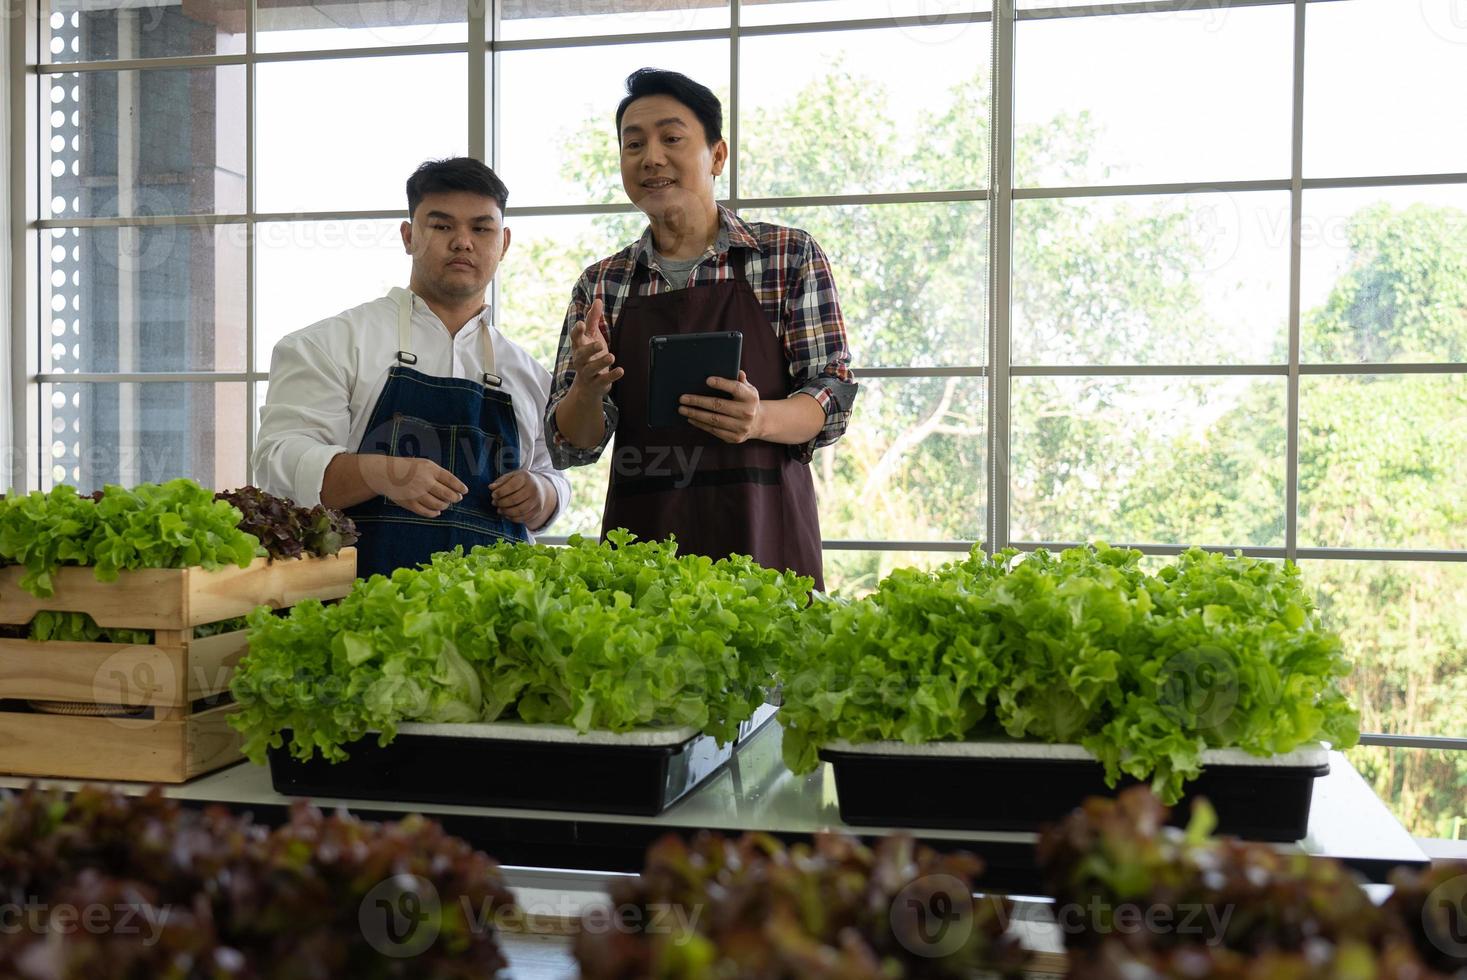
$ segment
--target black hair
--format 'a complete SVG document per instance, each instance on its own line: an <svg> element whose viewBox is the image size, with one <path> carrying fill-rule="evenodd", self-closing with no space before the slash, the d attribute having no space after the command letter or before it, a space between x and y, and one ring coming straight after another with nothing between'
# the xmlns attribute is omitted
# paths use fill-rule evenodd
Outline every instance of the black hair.
<svg viewBox="0 0 1467 980"><path fill-rule="evenodd" d="M450 191L467 191L496 200L502 214L507 204L508 190L502 180L485 164L471 156L425 161L407 180L406 187L410 219L423 197L429 194Z"/></svg>
<svg viewBox="0 0 1467 980"><path fill-rule="evenodd" d="M625 83L627 94L619 104L615 117L618 143L621 137L621 123L628 106L637 99L657 95L669 96L688 108L702 124L708 144L711 148L722 139L722 108L720 100L709 88L678 72L650 67L639 69L628 76Z"/></svg>

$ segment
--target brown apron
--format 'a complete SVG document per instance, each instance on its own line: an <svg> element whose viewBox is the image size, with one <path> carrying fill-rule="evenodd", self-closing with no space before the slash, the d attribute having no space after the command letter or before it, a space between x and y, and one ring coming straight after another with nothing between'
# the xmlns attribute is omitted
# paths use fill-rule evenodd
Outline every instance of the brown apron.
<svg viewBox="0 0 1467 980"><path fill-rule="evenodd" d="M650 270L639 261L627 298L610 333L610 349L625 375L611 389L619 411L602 533L623 526L645 541L676 535L679 553L719 558L744 553L765 566L814 577L816 589L823 590L821 539L813 481L808 465L791 457L788 447L756 439L731 445L690 425L653 429L647 426L648 368L652 336L739 330L742 334L742 368L762 399L783 399L791 393L786 353L745 276L743 249L732 256L736 279L642 296L638 289L649 280Z"/></svg>

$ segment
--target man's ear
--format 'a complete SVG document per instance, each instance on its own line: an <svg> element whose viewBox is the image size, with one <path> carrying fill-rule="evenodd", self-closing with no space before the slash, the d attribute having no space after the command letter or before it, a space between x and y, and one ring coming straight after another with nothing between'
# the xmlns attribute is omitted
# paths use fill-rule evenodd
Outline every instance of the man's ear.
<svg viewBox="0 0 1467 980"><path fill-rule="evenodd" d="M726 140L720 139L714 147L712 153L712 173L715 177L720 176L727 161L729 153L729 148Z"/></svg>
<svg viewBox="0 0 1467 980"><path fill-rule="evenodd" d="M412 254L412 226L410 221L403 221L400 226L400 235L405 250L408 254Z"/></svg>
<svg viewBox="0 0 1467 980"><path fill-rule="evenodd" d="M503 230L502 249L501 247L500 259L502 260L504 256L509 250L511 243L511 229L506 226Z"/></svg>

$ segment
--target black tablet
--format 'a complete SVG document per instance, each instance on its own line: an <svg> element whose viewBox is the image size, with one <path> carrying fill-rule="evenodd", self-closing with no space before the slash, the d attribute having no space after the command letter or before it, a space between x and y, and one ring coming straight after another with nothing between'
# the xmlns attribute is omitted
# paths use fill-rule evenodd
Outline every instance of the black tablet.
<svg viewBox="0 0 1467 980"><path fill-rule="evenodd" d="M649 362L648 425L655 429L691 424L678 412L681 396L687 394L722 396L727 394L708 387L706 380L709 376L737 379L741 362L742 333L737 331L653 336L650 340Z"/></svg>

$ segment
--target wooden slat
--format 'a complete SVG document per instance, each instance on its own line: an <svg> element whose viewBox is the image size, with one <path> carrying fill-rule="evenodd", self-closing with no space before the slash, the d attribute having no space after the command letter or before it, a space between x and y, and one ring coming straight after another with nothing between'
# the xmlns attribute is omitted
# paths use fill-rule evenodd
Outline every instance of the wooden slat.
<svg viewBox="0 0 1467 980"><path fill-rule="evenodd" d="M100 626L174 631L244 615L260 604L282 609L306 598L331 599L343 597L355 581L356 549L347 547L335 556L270 562L262 557L244 569L234 566L208 571L201 569L150 569L122 572L114 583L98 582L91 567L66 567L54 574L54 596L40 600L18 587L24 570L16 565L0 569L0 623L27 625L38 611L86 612Z"/></svg>
<svg viewBox="0 0 1467 980"><path fill-rule="evenodd" d="M166 720L75 717L17 712L0 712L0 772L17 775L79 779L179 783L241 760L241 736L228 726L228 717L239 709L232 703L178 720Z"/></svg>
<svg viewBox="0 0 1467 980"><path fill-rule="evenodd" d="M0 711L0 772L20 775L91 779L179 782L185 778L185 721L152 721L75 717Z"/></svg>
<svg viewBox="0 0 1467 980"><path fill-rule="evenodd" d="M228 704L189 717L186 728L187 752L185 778L192 778L238 761L243 758L241 750L242 735L229 726L228 719L240 709L237 704Z"/></svg>
<svg viewBox="0 0 1467 980"><path fill-rule="evenodd" d="M188 641L187 676L187 693L190 702L215 696L227 691L235 669L248 648L249 630L240 630Z"/></svg>
<svg viewBox="0 0 1467 980"><path fill-rule="evenodd" d="M234 567L208 572L198 569L186 570L190 577L187 594L186 625L194 626L244 615L262 603L276 609L289 607L307 598L324 600L340 598L349 592L356 578L356 549L344 548L336 556L268 562L261 558L245 570Z"/></svg>
<svg viewBox="0 0 1467 980"><path fill-rule="evenodd" d="M187 654L182 647L146 645L0 639L0 698L49 700L107 704L186 706Z"/></svg>
<svg viewBox="0 0 1467 980"><path fill-rule="evenodd" d="M1063 953L1041 952L1032 952L1030 964L1025 972L1026 977L1032 978L1065 977L1068 972L1068 956Z"/></svg>
<svg viewBox="0 0 1467 980"><path fill-rule="evenodd" d="M16 565L0 569L0 623L27 625L39 611L71 611L88 613L100 626L142 629L183 629L187 605L184 597L185 569L146 569L122 572L114 583L98 582L91 567L69 567L60 569L53 575L54 593L50 598L36 598L18 586L24 570Z"/></svg>

